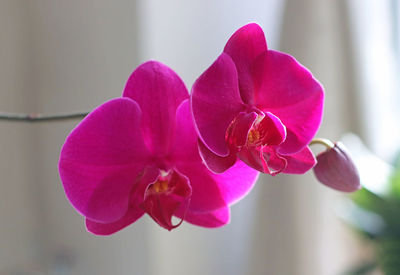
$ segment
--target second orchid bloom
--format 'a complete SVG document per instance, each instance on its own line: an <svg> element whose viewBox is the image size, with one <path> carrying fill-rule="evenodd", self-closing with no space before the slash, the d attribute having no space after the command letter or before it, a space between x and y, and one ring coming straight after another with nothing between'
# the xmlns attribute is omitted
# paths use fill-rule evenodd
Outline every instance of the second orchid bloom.
<svg viewBox="0 0 400 275"><path fill-rule="evenodd" d="M322 117L324 92L322 87L309 71L289 55L272 50L268 50L264 34L259 25L252 23L241 28L233 34L225 46L224 51L218 58L198 79L192 88L191 101L192 113L199 135L199 147L202 157L209 169L217 173L221 173L234 165L239 159L258 171L274 175L281 172L299 174L306 172L315 165L315 159L308 146L320 125Z"/></svg>

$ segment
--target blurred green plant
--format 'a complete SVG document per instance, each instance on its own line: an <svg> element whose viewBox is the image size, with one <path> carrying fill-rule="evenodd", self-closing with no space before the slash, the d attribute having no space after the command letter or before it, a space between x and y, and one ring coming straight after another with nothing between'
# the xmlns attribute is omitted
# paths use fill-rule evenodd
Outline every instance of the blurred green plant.
<svg viewBox="0 0 400 275"><path fill-rule="evenodd" d="M368 262L361 263L360 265L349 271L344 275L356 275L369 274L378 268L386 275L400 275L400 158L395 163L392 173L387 179L386 193L381 193L374 192L364 187L360 190L350 195L346 205L346 215L341 215L343 219L357 231L369 242L374 246L375 258ZM376 174L380 171L374 171Z"/></svg>

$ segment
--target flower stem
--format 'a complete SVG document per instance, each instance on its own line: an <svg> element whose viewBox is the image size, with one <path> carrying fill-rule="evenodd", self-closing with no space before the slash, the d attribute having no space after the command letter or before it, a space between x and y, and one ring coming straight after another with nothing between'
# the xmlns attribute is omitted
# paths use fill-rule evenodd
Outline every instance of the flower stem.
<svg viewBox="0 0 400 275"><path fill-rule="evenodd" d="M310 145L318 144L323 145L328 149L330 149L334 147L335 146L333 142L327 139L323 138L315 138L310 142L309 146Z"/></svg>
<svg viewBox="0 0 400 275"><path fill-rule="evenodd" d="M83 118L89 113L87 112L83 112L79 113L72 113L62 114L46 115L34 113L26 114L3 113L0 113L0 120L14 121L21 122L35 122L56 121L67 120L74 119Z"/></svg>

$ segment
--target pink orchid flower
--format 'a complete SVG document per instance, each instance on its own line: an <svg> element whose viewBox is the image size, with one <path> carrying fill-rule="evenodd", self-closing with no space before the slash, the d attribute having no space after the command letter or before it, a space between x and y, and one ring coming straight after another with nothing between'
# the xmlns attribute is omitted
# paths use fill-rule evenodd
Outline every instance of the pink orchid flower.
<svg viewBox="0 0 400 275"><path fill-rule="evenodd" d="M263 31L257 24L251 23L237 30L231 37L225 46L224 51L217 59L197 80L192 88L191 101L192 113L199 135L199 147L201 156L209 168L216 173L222 172L233 166L238 158L251 167L265 173L274 175L280 172L299 174L306 172L314 166L316 161L308 146L318 129L321 122L323 107L323 88L307 69L300 64L292 57L283 53L268 49Z"/></svg>
<svg viewBox="0 0 400 275"><path fill-rule="evenodd" d="M188 92L184 84L174 71L162 64L154 61L150 61L138 67L129 78L122 97L111 100L98 107L87 116L68 136L62 149L59 162L60 175L67 197L78 212L85 217L88 231L100 235L109 235L133 223L146 213L162 227L170 230L176 227L184 220L203 227L219 227L229 222L230 212L229 206L247 194L255 183L258 173L239 162L223 174L213 174L203 164L198 152L197 137L189 109ZM174 226L172 216L182 219Z"/></svg>

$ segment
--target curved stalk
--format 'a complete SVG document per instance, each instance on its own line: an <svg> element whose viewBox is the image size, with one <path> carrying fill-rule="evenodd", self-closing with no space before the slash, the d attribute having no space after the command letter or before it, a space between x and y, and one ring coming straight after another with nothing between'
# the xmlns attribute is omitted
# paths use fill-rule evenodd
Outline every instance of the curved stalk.
<svg viewBox="0 0 400 275"><path fill-rule="evenodd" d="M323 138L314 138L310 143L309 145L319 144L324 146L328 149L330 149L334 147L335 146L333 142L327 139Z"/></svg>

